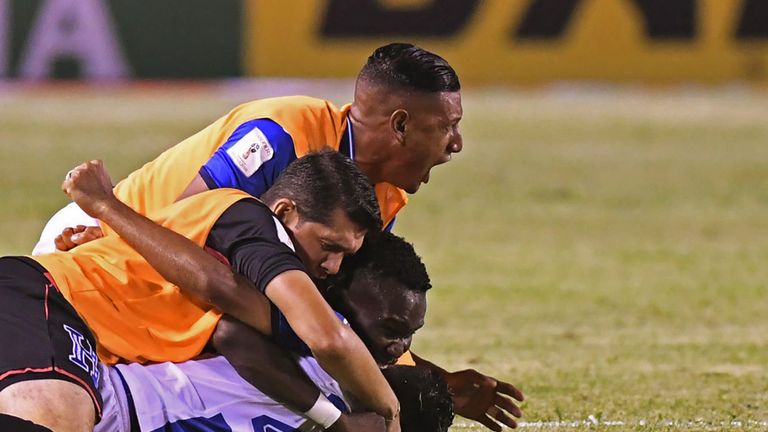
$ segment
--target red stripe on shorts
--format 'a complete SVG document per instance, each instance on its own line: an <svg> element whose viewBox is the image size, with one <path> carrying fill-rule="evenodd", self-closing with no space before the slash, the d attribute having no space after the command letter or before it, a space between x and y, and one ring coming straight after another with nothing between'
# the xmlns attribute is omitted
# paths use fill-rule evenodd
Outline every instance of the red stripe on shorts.
<svg viewBox="0 0 768 432"><path fill-rule="evenodd" d="M44 300L45 316L46 321L48 321L49 317L48 300L48 296L50 285L51 284L46 284L45 287L45 296Z"/></svg>
<svg viewBox="0 0 768 432"><path fill-rule="evenodd" d="M51 366L46 368L27 368L8 371L1 375L0 376L0 380L2 380L9 376L18 374L29 373L35 373L50 372L54 369Z"/></svg>
<svg viewBox="0 0 768 432"><path fill-rule="evenodd" d="M43 274L53 287L59 292L61 292L56 283L49 272L46 272Z"/></svg>
<svg viewBox="0 0 768 432"><path fill-rule="evenodd" d="M90 386L89 386L82 380L78 377L58 367L54 367L55 372L57 372L68 377L77 381L81 386L87 390L95 405L97 409L98 418L101 418L102 414L101 408L98 403L98 400L96 396L93 392Z"/></svg>

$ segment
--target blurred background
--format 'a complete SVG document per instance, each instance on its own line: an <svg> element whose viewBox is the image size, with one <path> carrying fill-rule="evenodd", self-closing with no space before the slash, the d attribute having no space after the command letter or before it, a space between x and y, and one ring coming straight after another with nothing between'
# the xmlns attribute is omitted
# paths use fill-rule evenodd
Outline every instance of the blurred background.
<svg viewBox="0 0 768 432"><path fill-rule="evenodd" d="M456 68L462 81L464 151L438 169L398 219L394 231L415 244L434 278L427 324L415 339L414 351L452 369L476 368L516 384L527 394L523 427L539 429L652 430L764 430L768 428L768 97L768 2L761 0L305 0L282 2L262 0L0 0L0 254L28 254L47 219L68 200L58 189L65 172L85 159L103 158L116 181L244 101L270 96L304 94L329 99L339 105L350 102L355 74L375 47L394 41L410 41L442 55ZM477 430L472 423L457 418L455 430Z"/></svg>
<svg viewBox="0 0 768 432"><path fill-rule="evenodd" d="M68 79L107 81L134 79L217 79L239 77L299 77L348 78L355 75L363 59L378 45L395 40L409 40L428 46L452 61L466 84L545 84L554 81L588 80L655 83L761 81L767 77L768 4L761 0L298 0L289 2L258 0L164 0L1 0L0 5L0 76L27 80Z"/></svg>

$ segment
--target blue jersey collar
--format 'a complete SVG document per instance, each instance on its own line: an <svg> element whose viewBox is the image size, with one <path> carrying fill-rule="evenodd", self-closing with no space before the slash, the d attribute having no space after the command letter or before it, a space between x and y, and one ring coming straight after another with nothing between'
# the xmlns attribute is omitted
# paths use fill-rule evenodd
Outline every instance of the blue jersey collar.
<svg viewBox="0 0 768 432"><path fill-rule="evenodd" d="M342 137L339 147L339 152L350 158L351 160L355 161L355 147L353 135L352 124L348 113L346 119L347 126L345 131Z"/></svg>

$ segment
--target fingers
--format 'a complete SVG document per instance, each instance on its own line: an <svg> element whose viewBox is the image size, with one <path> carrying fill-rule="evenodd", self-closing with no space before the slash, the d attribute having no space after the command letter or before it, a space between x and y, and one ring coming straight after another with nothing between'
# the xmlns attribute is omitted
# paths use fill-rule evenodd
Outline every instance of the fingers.
<svg viewBox="0 0 768 432"><path fill-rule="evenodd" d="M489 429L493 430L495 432L501 432L502 430L502 426L500 425L493 419L487 415L486 415L481 418L476 420L478 421Z"/></svg>
<svg viewBox="0 0 768 432"><path fill-rule="evenodd" d="M494 404L498 407L510 413L514 416L518 418L522 416L522 412L519 407L518 407L508 398L504 396L496 395L494 400Z"/></svg>
<svg viewBox="0 0 768 432"><path fill-rule="evenodd" d="M80 172L84 170L87 163L83 163L68 171L66 174L63 182L61 188L69 196L74 182L77 178Z"/></svg>
<svg viewBox="0 0 768 432"><path fill-rule="evenodd" d="M510 396L516 400L521 402L524 401L524 396L522 392L518 389L512 385L506 382L498 381L496 391L499 393L504 394Z"/></svg>
<svg viewBox="0 0 768 432"><path fill-rule="evenodd" d="M496 407L491 407L497 410L491 414L487 414L487 417L496 421L502 424L511 428L516 428L518 425L515 419L507 413L501 410ZM489 412L491 411L489 408ZM498 429L501 430L501 428Z"/></svg>
<svg viewBox="0 0 768 432"><path fill-rule="evenodd" d="M75 232L71 238L71 242L78 246L96 239L103 237L103 233L100 227L95 227L91 226L87 227L81 225L75 228ZM83 228L79 230L78 228Z"/></svg>
<svg viewBox="0 0 768 432"><path fill-rule="evenodd" d="M65 228L60 235L57 236L54 240L55 245L57 250L66 251L72 249L77 245L71 240L72 235L74 234L74 230L71 228Z"/></svg>
<svg viewBox="0 0 768 432"><path fill-rule="evenodd" d="M501 409L497 406L490 406L486 412L484 418L490 423L496 424L497 421L502 424L511 428L516 428L518 425L515 419L506 412ZM485 425L489 427L493 428L484 422L480 421ZM498 430L501 430L500 426Z"/></svg>
<svg viewBox="0 0 768 432"><path fill-rule="evenodd" d="M95 226L91 226L77 225L79 226L65 228L60 235L55 237L54 242L57 250L63 251L67 251L75 247L99 238L103 237L103 232L100 227Z"/></svg>
<svg viewBox="0 0 768 432"><path fill-rule="evenodd" d="M94 171L99 172L104 170L103 166L103 162L100 160L90 160L79 165L75 167L66 173L65 177L65 181L71 179L81 172L86 171Z"/></svg>
<svg viewBox="0 0 768 432"><path fill-rule="evenodd" d="M61 188L66 194L70 195L74 187L83 181L85 181L96 179L100 183L106 183L111 187L111 181L107 172L101 160L90 160L79 165L67 172L63 181Z"/></svg>

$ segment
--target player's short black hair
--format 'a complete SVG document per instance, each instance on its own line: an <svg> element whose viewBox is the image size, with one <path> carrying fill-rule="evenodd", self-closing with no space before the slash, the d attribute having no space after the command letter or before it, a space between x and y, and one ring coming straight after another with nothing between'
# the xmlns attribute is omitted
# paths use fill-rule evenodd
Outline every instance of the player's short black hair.
<svg viewBox="0 0 768 432"><path fill-rule="evenodd" d="M364 244L356 254L346 257L342 263L339 273L330 280L334 286L346 290L351 284L353 277L365 277L368 281L375 282L387 278L391 278L398 281L409 290L424 293L431 288L431 282L425 266L411 244L402 238L388 232L382 232L366 236Z"/></svg>
<svg viewBox="0 0 768 432"><path fill-rule="evenodd" d="M378 232L382 225L379 206L372 183L349 158L333 150L327 149L308 154L292 162L280 175L269 190L260 197L268 205L281 198L289 198L296 204L301 220L329 224L333 212L337 209L341 209L355 225L370 232Z"/></svg>
<svg viewBox="0 0 768 432"><path fill-rule="evenodd" d="M453 402L447 384L437 372L431 369L411 366L392 366L381 370L400 402L401 409L400 420L402 432L447 432L454 419Z"/></svg>
<svg viewBox="0 0 768 432"><path fill-rule="evenodd" d="M385 86L432 93L437 92L455 92L460 90L460 84L458 76L455 71L446 60L437 55L412 44L404 43L393 43L380 47L372 52L357 79Z"/></svg>

